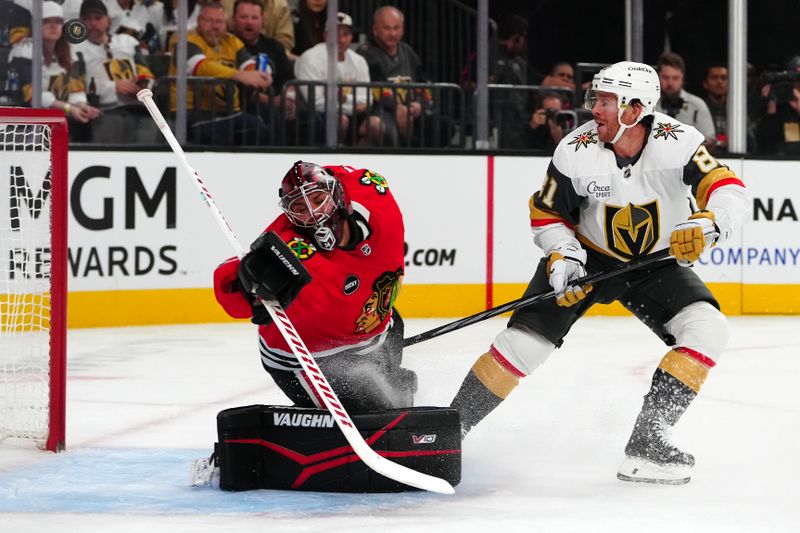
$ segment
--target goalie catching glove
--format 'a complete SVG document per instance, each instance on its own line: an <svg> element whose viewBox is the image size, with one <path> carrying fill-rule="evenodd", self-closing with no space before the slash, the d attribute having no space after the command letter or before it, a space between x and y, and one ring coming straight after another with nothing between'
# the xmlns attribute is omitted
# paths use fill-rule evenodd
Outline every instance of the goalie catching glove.
<svg viewBox="0 0 800 533"><path fill-rule="evenodd" d="M244 293L251 298L258 298L265 300L279 302L281 306L286 307L296 298L302 287L311 281L311 276L292 251L275 232L269 231L261 235L252 244L249 252L241 259L238 271L238 275Z"/></svg>
<svg viewBox="0 0 800 533"><path fill-rule="evenodd" d="M584 299L592 289L592 284L580 286L570 285L570 282L586 275L585 264L587 257L586 251L577 244L568 243L555 246L549 253L547 263L547 272L550 284L556 294L556 301L559 306L568 307L573 305Z"/></svg>
<svg viewBox="0 0 800 533"><path fill-rule="evenodd" d="M676 258L679 265L688 266L697 261L706 247L714 246L721 235L714 219L714 213L710 211L699 211L692 214L687 221L676 225L670 236L670 252Z"/></svg>

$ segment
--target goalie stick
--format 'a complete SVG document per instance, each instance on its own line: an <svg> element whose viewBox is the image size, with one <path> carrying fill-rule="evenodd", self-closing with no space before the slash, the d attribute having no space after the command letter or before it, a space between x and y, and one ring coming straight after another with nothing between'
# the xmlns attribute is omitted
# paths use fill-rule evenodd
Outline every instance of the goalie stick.
<svg viewBox="0 0 800 533"><path fill-rule="evenodd" d="M407 347L445 334L510 311L554 297L556 294L553 290L515 300L487 310L443 325L403 340L403 348ZM588 275L570 282L569 285L583 285L595 283L651 264L670 257L670 250L667 248L633 261L626 262L607 270Z"/></svg>
<svg viewBox="0 0 800 533"><path fill-rule="evenodd" d="M388 460L377 453L367 444L308 350L283 308L275 301L262 301L280 332L301 365L317 395L321 398L356 455L369 467L378 473L386 477L420 489L445 494L454 494L454 489L447 481L411 469ZM194 179L194 183L238 257L243 257L244 251L235 234L217 206L196 170L190 165L183 150L154 101L150 90L144 89L137 93L138 100L144 104L151 116L189 176Z"/></svg>

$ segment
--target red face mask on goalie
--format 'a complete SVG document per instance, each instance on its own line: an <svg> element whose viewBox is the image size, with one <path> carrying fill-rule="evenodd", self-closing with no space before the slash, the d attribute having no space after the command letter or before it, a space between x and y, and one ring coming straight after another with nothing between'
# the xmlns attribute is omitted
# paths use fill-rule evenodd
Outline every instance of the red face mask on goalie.
<svg viewBox="0 0 800 533"><path fill-rule="evenodd" d="M332 173L319 165L297 161L283 179L280 191L280 207L295 227L309 228L316 243L324 250L331 250L341 241L346 218L351 211L350 203L341 185Z"/></svg>

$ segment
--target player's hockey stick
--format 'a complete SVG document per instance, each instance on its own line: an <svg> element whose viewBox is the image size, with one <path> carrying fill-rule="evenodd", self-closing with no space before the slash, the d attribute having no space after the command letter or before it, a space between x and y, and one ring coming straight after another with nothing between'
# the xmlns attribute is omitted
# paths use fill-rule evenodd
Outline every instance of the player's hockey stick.
<svg viewBox="0 0 800 533"><path fill-rule="evenodd" d="M379 455L367 444L313 358L282 307L275 301L262 301L283 337L300 363L317 395L321 398L354 451L363 462L373 470L386 477L420 489L445 494L454 494L454 489L447 481L408 468L393 462ZM155 103L150 90L144 89L137 94L137 98L145 105L150 114L189 176L194 177L194 182L237 255L241 258L244 254L243 248L196 171L189 163L184 152Z"/></svg>
<svg viewBox="0 0 800 533"><path fill-rule="evenodd" d="M407 347L462 328L501 314L554 297L556 293L551 290L515 300L473 315L446 324L403 340L403 347ZM670 252L668 248L637 260L626 262L604 271L582 277L570 283L570 285L584 285L599 282L670 257Z"/></svg>

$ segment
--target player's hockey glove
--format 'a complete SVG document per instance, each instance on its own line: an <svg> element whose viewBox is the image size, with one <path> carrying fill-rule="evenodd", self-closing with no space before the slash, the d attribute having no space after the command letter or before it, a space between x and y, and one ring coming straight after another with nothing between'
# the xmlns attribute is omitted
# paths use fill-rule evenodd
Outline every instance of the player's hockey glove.
<svg viewBox="0 0 800 533"><path fill-rule="evenodd" d="M587 275L584 267L587 255L585 250L579 246L571 243L556 245L549 253L547 263L547 271L550 284L556 294L556 301L559 306L569 307L584 299L592 289L592 284L580 286L570 285L571 281Z"/></svg>
<svg viewBox="0 0 800 533"><path fill-rule="evenodd" d="M311 281L311 276L291 250L275 232L271 231L262 234L251 246L250 251L241 259L238 274L244 293L253 299L271 300L278 301L283 307L287 307L296 297L304 285Z"/></svg>
<svg viewBox="0 0 800 533"><path fill-rule="evenodd" d="M714 220L714 213L710 211L698 211L691 215L687 221L677 224L670 235L670 253L676 258L679 265L688 266L697 261L704 249L714 245L720 237L720 232Z"/></svg>

